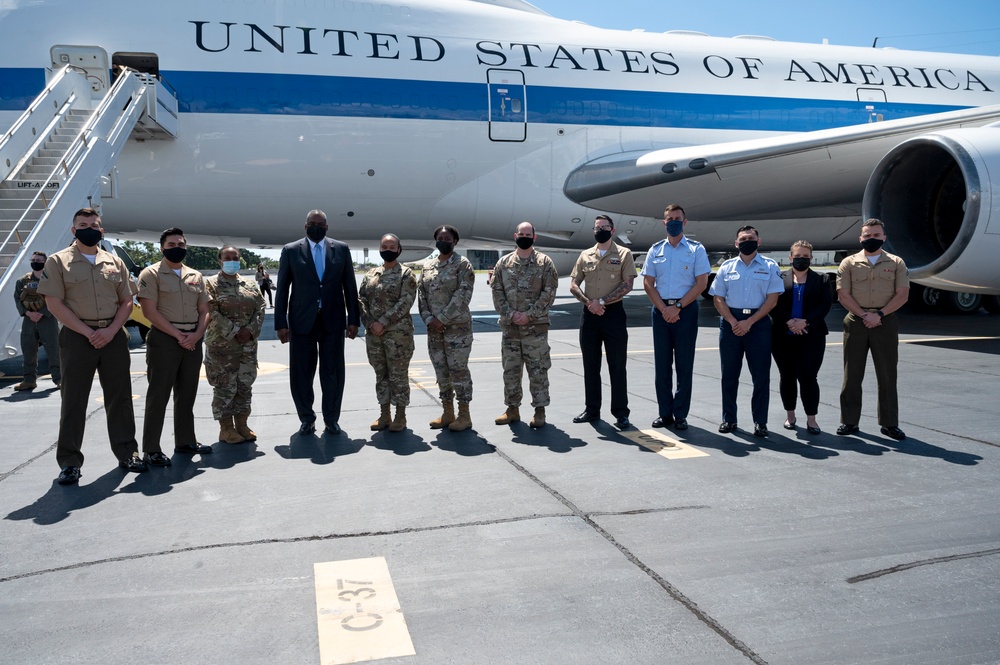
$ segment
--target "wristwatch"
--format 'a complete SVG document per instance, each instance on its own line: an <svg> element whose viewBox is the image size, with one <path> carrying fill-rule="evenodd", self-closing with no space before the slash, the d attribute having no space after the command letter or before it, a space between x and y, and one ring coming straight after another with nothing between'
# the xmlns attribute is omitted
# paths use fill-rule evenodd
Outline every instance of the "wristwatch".
<svg viewBox="0 0 1000 665"><path fill-rule="evenodd" d="M602 298L598 300L598 304L601 306L605 306L605 302L604 298Z"/></svg>
<svg viewBox="0 0 1000 665"><path fill-rule="evenodd" d="M675 300L674 305L679 309L683 309L684 306L679 298Z"/></svg>
<svg viewBox="0 0 1000 665"><path fill-rule="evenodd" d="M885 317L885 313L880 309L876 311L876 312L880 318L880 319Z"/></svg>

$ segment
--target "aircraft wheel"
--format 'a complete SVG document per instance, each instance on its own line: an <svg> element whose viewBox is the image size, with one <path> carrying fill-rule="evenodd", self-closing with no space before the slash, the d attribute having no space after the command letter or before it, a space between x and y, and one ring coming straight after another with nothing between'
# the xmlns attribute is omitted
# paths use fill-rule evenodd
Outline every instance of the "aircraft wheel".
<svg viewBox="0 0 1000 665"><path fill-rule="evenodd" d="M982 296L978 294L954 292L942 292L942 301L948 310L954 312L961 314L971 314L977 312L982 305Z"/></svg>
<svg viewBox="0 0 1000 665"><path fill-rule="evenodd" d="M992 314L1000 314L1000 296L996 295L988 295L983 297L983 305L986 310Z"/></svg>
<svg viewBox="0 0 1000 665"><path fill-rule="evenodd" d="M936 310L941 303L942 297L942 292L938 289L917 284L911 284L911 288L909 298L909 302L915 309L926 312Z"/></svg>

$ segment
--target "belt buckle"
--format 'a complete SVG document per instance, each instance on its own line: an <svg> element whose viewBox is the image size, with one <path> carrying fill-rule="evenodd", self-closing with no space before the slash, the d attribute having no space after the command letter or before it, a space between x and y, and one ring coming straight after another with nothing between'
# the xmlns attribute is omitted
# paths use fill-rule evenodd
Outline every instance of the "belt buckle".
<svg viewBox="0 0 1000 665"><path fill-rule="evenodd" d="M750 315L752 312L752 310L750 309L742 309L742 314L746 315Z"/></svg>

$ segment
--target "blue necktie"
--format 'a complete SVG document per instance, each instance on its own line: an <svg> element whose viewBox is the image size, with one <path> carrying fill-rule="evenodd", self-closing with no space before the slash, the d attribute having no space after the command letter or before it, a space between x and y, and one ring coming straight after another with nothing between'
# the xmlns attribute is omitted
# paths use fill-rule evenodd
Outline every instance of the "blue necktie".
<svg viewBox="0 0 1000 665"><path fill-rule="evenodd" d="M324 270L325 260L323 243L317 243L314 247L313 256L316 269L319 280L322 281Z"/></svg>

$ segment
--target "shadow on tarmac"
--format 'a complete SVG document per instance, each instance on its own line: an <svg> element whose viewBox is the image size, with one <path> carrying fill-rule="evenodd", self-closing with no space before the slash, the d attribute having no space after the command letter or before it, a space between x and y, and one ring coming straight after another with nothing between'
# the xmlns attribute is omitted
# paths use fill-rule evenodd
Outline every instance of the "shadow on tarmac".
<svg viewBox="0 0 1000 665"><path fill-rule="evenodd" d="M512 443L531 446L546 447L552 452L559 453L567 453L576 448L586 446L587 442L581 439L572 437L566 432L551 424L547 424L543 427L536 430L531 428L524 422L519 422L509 425L512 436Z"/></svg>
<svg viewBox="0 0 1000 665"><path fill-rule="evenodd" d="M400 432L389 432L385 430L373 433L369 445L377 449L387 451L402 456L407 456L422 452L428 452L433 449L425 440L408 429Z"/></svg>
<svg viewBox="0 0 1000 665"><path fill-rule="evenodd" d="M82 483L78 486L70 486L59 485L54 479L47 492L31 504L15 510L8 514L5 519L16 521L29 520L41 525L52 525L67 519L73 512L94 506L115 495L119 486L128 474L119 468L114 468L90 483Z"/></svg>
<svg viewBox="0 0 1000 665"><path fill-rule="evenodd" d="M470 457L496 453L496 447L486 441L473 428L460 432L453 432L449 430L440 430L432 444L443 451L456 453L461 456Z"/></svg>
<svg viewBox="0 0 1000 665"><path fill-rule="evenodd" d="M277 445L274 449L280 456L286 459L310 459L314 464L323 465L333 463L337 457L358 453L367 444L367 439L350 439L345 430L339 435L334 436L324 435L318 436L314 434L304 435L296 433L289 437L289 445Z"/></svg>

